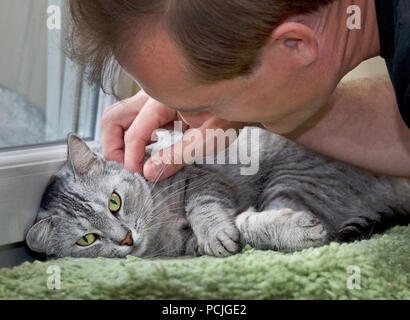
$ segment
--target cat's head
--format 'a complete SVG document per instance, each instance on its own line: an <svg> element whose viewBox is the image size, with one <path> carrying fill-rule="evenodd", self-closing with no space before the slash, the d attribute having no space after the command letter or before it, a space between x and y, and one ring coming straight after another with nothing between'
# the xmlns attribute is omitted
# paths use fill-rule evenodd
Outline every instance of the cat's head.
<svg viewBox="0 0 410 320"><path fill-rule="evenodd" d="M105 161L100 155L89 148L85 142L72 133L68 139L68 161L51 180L43 196L35 224L30 228L26 236L26 243L30 249L48 257L62 257L66 256L81 257L123 257L129 254L140 256L146 251L150 236L148 233L152 207L152 201L150 189L146 181L138 174L133 174L124 169L120 164L110 161Z"/></svg>

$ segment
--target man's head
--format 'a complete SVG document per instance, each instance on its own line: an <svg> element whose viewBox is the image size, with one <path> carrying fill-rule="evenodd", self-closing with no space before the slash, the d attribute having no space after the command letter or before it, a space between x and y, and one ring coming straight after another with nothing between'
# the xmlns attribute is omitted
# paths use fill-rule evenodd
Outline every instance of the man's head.
<svg viewBox="0 0 410 320"><path fill-rule="evenodd" d="M121 65L149 95L168 106L178 109L189 119L189 114L197 116L199 112L206 111L228 120L277 123L276 132L283 133L291 131L308 118L326 101L338 80L334 74L327 79L319 76L324 64L318 63L320 59L319 40L313 30L296 17L310 15L329 4L333 0L188 0L97 0L93 1L69 0L73 24L71 55L78 61L88 65L91 80L101 82L112 57L116 58Z"/></svg>

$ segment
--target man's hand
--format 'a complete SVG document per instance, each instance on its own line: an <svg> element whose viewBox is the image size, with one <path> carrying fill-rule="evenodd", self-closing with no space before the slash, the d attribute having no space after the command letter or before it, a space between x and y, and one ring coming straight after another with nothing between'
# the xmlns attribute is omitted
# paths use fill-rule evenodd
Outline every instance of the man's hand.
<svg viewBox="0 0 410 320"><path fill-rule="evenodd" d="M149 97L142 89L138 94L130 98L112 105L104 112L101 123L103 155L106 160L121 162L128 171L141 173L149 180L155 180L161 172L160 181L174 174L185 166L187 162L191 162L193 159L186 159L182 156L183 164L173 164L175 150L183 151L188 145L195 150L203 150L202 157L216 152L216 143L214 150L207 150L206 146L207 140L206 129L221 129L226 130L232 128L238 129L242 128L244 124L231 122L206 114L184 114L184 116ZM183 123L184 138L175 145L163 150L149 159L143 167L143 162L145 155L145 148L151 141L152 134L155 130L172 126L173 122L180 119ZM198 129L194 130L183 120L188 118L190 123L195 123ZM173 163L168 166L164 163ZM196 154L191 155L195 159Z"/></svg>

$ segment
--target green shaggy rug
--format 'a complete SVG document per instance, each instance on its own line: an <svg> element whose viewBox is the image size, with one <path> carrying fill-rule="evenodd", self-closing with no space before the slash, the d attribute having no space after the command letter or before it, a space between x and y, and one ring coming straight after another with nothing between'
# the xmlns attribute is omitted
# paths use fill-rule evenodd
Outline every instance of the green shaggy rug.
<svg viewBox="0 0 410 320"><path fill-rule="evenodd" d="M12 269L0 269L0 299L410 299L410 226L393 228L383 235L378 235L369 240L342 245L334 243L324 247L305 250L297 253L283 253L255 250L247 247L240 254L227 258L199 257L145 260L130 256L125 259L81 259L67 258L46 262L25 263ZM57 285L56 268L51 266L58 266L60 270L60 282L61 286L60 290L48 289Z"/></svg>

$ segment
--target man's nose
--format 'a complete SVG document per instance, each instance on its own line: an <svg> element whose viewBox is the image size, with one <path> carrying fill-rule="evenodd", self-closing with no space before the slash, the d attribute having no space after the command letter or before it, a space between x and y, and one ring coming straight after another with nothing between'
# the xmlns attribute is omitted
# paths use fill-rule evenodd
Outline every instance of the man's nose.
<svg viewBox="0 0 410 320"><path fill-rule="evenodd" d="M131 232L128 232L125 238L120 242L120 246L125 246L123 245L131 246L133 245L133 241L132 234Z"/></svg>

